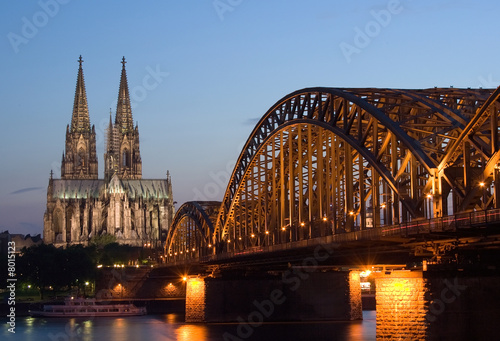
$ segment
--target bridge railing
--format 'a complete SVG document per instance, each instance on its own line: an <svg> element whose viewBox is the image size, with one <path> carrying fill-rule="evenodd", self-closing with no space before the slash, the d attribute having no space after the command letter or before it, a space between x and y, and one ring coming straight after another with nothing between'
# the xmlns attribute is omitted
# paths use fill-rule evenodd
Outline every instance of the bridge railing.
<svg viewBox="0 0 500 341"><path fill-rule="evenodd" d="M477 211L436 218L417 220L393 225L377 227L368 229L342 233L320 237L272 245L250 247L243 250L230 251L214 254L204 255L190 261L203 263L213 261L222 261L231 258L270 252L283 251L320 245L323 244L339 244L365 240L377 240L389 237L402 238L410 236L438 233L448 233L471 228L496 222L500 222L500 209L494 209L483 211Z"/></svg>
<svg viewBox="0 0 500 341"><path fill-rule="evenodd" d="M477 211L456 214L452 216L448 216L428 219L416 220L395 225L380 227L381 231L381 236L388 236L400 234L402 236L406 236L422 234L426 234L440 232L455 232L458 230L471 228L479 225L483 225L496 222L500 222L500 209L491 209L493 210Z"/></svg>

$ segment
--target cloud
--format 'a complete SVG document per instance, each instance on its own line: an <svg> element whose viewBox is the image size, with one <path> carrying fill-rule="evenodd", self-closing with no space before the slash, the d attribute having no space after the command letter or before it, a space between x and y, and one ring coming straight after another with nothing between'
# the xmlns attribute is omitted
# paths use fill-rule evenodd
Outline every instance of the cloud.
<svg viewBox="0 0 500 341"><path fill-rule="evenodd" d="M256 118L252 118L248 119L242 123L245 125L247 125L256 126L259 121L262 118L260 117Z"/></svg>
<svg viewBox="0 0 500 341"><path fill-rule="evenodd" d="M19 194L27 192L40 190L44 187L28 187L30 188L26 188L20 189L16 191L9 193L12 195Z"/></svg>

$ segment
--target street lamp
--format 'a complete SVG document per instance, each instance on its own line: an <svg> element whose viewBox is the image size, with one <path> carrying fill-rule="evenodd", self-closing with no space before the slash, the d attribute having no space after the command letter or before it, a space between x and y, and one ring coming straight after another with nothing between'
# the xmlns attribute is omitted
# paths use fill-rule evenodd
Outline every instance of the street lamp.
<svg viewBox="0 0 500 341"><path fill-rule="evenodd" d="M88 287L89 283L87 280L84 284L85 284L84 289L84 297L86 297L86 288Z"/></svg>
<svg viewBox="0 0 500 341"><path fill-rule="evenodd" d="M117 283L119 284L117 285L120 290L120 300L123 296L123 287L121 283Z"/></svg>

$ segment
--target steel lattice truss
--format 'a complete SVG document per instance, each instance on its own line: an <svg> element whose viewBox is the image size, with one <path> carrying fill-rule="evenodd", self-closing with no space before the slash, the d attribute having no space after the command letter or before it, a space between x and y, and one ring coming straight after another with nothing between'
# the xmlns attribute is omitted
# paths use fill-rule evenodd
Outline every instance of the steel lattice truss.
<svg viewBox="0 0 500 341"><path fill-rule="evenodd" d="M177 212L172 223L176 227L170 229L167 236L167 242L165 246L165 253L167 257L189 259L196 258L209 252L206 247L200 248L202 246L209 246L214 232L214 226L212 222L215 221L220 207L220 202L204 201L206 202L187 202L182 205Z"/></svg>
<svg viewBox="0 0 500 341"><path fill-rule="evenodd" d="M498 119L500 112L500 89L428 89L420 90L311 88L294 92L277 102L261 119L250 136L237 162L216 218L212 220L214 227L211 243L224 241L230 250L240 250L254 246L269 245L370 228L425 218L437 217L467 211L499 207L498 165L499 157Z"/></svg>

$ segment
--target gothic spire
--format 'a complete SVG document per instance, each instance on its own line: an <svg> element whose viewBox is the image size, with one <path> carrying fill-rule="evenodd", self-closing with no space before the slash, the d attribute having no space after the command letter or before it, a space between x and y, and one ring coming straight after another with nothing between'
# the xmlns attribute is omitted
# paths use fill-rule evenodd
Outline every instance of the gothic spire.
<svg viewBox="0 0 500 341"><path fill-rule="evenodd" d="M90 124L88 108L84 79L82 66L83 60L81 54L78 61L79 63L79 67L77 80L75 94L73 110L71 124L71 132L90 132Z"/></svg>
<svg viewBox="0 0 500 341"><path fill-rule="evenodd" d="M83 60L80 55L78 62L79 66L71 124L67 126L66 133L65 154L64 152L61 167L61 179L97 179L98 175L98 163L96 153L96 140L95 127L90 125L87 100L82 67Z"/></svg>
<svg viewBox="0 0 500 341"><path fill-rule="evenodd" d="M115 123L121 133L128 133L133 131L133 123L129 92L126 72L125 65L126 64L125 57L123 57L122 62L122 68L120 84L116 114Z"/></svg>
<svg viewBox="0 0 500 341"><path fill-rule="evenodd" d="M106 148L108 153L115 153L113 132L112 113L110 108L110 115L109 122L107 130L107 144Z"/></svg>

